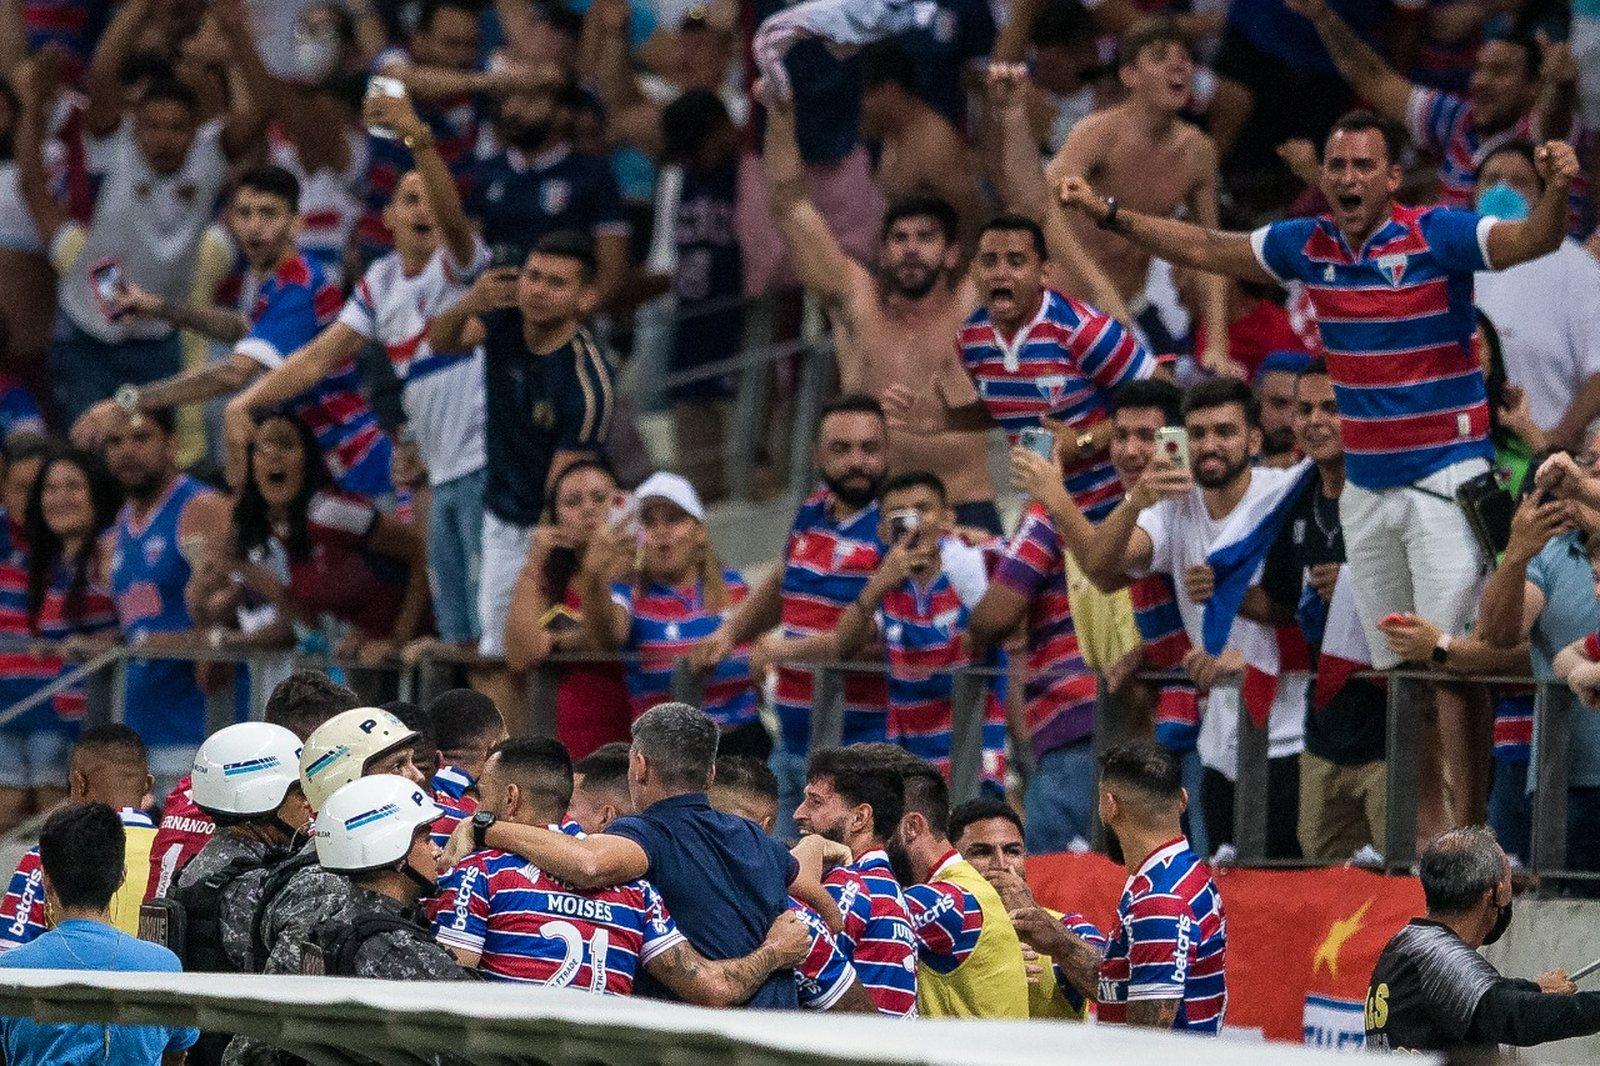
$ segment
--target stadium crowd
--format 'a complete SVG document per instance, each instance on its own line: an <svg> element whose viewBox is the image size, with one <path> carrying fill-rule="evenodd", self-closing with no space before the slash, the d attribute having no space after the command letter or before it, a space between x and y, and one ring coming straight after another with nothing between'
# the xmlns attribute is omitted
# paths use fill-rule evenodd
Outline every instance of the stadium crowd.
<svg viewBox="0 0 1600 1066"><path fill-rule="evenodd" d="M1224 1021L1225 921L1204 860L1232 862L1241 722L1266 730L1268 858L1383 865L1387 694L1372 668L1426 670L1417 836L1486 822L1513 863L1529 860L1533 681L1562 681L1587 708L1600 700L1600 243L1591 191L1600 161L1600 15L1582 2L979 0L494 0L51 0L0 4L0 433L0 831L49 814L0 909L0 966L52 966L91 953L137 969L178 965L105 929L163 938L190 970L526 981L705 1003L947 1016L1077 1016L1214 1033ZM828 339L784 359L758 407L774 428L803 416L792 394L806 360L830 357L838 387L814 421L815 486L770 568L745 575L722 560L752 545L712 537L729 482L737 373L776 339L814 335ZM1024 881L1021 855L1088 849L1101 838L1129 871L1117 930L1040 909ZM1567 868L1600 872L1600 718L1572 724ZM370 691L376 673L419 659L448 659L469 683L419 708ZM118 724L88 726L78 661L126 644ZM820 663L844 663L841 744L813 746ZM524 684L535 667L557 676L553 736L538 736ZM126 1030L131 1062L183 1050L195 1034ZM271 1062L275 1049L204 1037L193 1061ZM289 666L295 653L330 656L361 693ZM981 794L951 802L952 764L978 760ZM40 1034L0 1024L8 1062L17 1058ZM231 697L239 724L207 726ZM674 699L689 675L700 707Z"/></svg>

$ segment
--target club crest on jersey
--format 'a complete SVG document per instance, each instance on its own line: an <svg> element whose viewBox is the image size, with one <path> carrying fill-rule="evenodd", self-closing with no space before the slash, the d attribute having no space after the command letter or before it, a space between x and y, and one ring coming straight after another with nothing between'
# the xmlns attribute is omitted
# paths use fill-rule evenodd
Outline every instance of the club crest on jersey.
<svg viewBox="0 0 1600 1066"><path fill-rule="evenodd" d="M565 210L571 199L571 184L563 179L550 179L540 184L539 197L541 208L546 214L555 215Z"/></svg>
<svg viewBox="0 0 1600 1066"><path fill-rule="evenodd" d="M1066 388L1066 378L1062 375L1047 375L1036 379L1035 384L1042 397L1048 401L1053 410L1061 404Z"/></svg>
<svg viewBox="0 0 1600 1066"><path fill-rule="evenodd" d="M1398 287L1406 271L1408 256L1403 253L1381 256L1375 261L1380 272L1392 287Z"/></svg>
<svg viewBox="0 0 1600 1066"><path fill-rule="evenodd" d="M155 566L160 560L166 549L166 542L163 536L156 535L149 538L143 545L143 552L147 566Z"/></svg>
<svg viewBox="0 0 1600 1066"><path fill-rule="evenodd" d="M664 633L665 639L671 641L677 641L680 637L680 628L677 622L670 622L665 626Z"/></svg>

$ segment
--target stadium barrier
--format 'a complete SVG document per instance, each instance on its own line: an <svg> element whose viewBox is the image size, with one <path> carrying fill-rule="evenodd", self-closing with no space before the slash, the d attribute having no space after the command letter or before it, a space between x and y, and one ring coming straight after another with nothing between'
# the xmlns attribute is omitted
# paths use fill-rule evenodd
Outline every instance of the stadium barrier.
<svg viewBox="0 0 1600 1066"><path fill-rule="evenodd" d="M29 1015L45 1021L175 1025L246 1035L275 1043L319 1066L422 1066L438 1062L499 1066L524 1063L559 1066L800 1066L829 1063L976 1066L1136 1066L1167 1061L1193 1066L1293 1066L1329 1061L1331 1052L1303 1047L1062 1022L896 1021L864 1016L710 1010L653 1001L502 984L410 983L330 978L0 970L0 1015Z"/></svg>

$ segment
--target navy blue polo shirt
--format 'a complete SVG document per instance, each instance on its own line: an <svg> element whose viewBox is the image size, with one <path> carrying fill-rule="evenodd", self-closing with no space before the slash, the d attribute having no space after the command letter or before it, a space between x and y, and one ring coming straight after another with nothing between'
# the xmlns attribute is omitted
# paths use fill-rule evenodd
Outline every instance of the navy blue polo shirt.
<svg viewBox="0 0 1600 1066"><path fill-rule="evenodd" d="M583 327L559 350L541 356L530 351L524 341L522 315L516 308L496 310L484 315L486 458L485 508L503 521L528 528L540 522L550 467L557 451L602 452L608 436L616 385L612 360Z"/></svg>
<svg viewBox="0 0 1600 1066"><path fill-rule="evenodd" d="M504 243L529 248L547 233L570 229L595 237L611 233L626 235L628 231L616 180L608 160L574 152L564 147L535 158L511 148L481 162L474 172L467 207L468 214L481 221L483 239L490 246Z"/></svg>
<svg viewBox="0 0 1600 1066"><path fill-rule="evenodd" d="M711 960L738 958L757 950L775 919L787 908L788 887L798 872L798 863L788 851L749 820L712 809L705 793L696 792L661 800L638 814L618 818L603 831L634 841L646 852L650 865L645 877L658 889L676 924L697 951ZM769 977L746 1005L753 1008L795 1010L798 1006L793 970L779 970ZM671 998L659 984L644 980L648 975L641 972L639 988L661 998Z"/></svg>

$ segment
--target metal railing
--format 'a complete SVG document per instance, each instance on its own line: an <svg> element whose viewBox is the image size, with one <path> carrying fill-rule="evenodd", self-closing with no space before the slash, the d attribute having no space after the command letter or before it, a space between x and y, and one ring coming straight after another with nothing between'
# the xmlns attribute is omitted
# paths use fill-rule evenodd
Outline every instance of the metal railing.
<svg viewBox="0 0 1600 1066"><path fill-rule="evenodd" d="M1519 677L1448 675L1398 669L1357 675L1387 681L1387 803L1383 856L1390 871L1408 871L1415 864L1419 805L1418 770L1424 737L1421 725L1436 684L1508 684L1534 688L1538 738L1532 762L1532 834L1528 866L1532 873L1563 880L1598 876L1566 870L1567 801L1574 698L1564 683ZM463 682L466 670L503 667L505 662L451 649L436 649L410 662L393 661L375 666L280 651L248 652L217 650L198 644L187 647L115 646L78 665L25 700L0 710L0 726L70 685L83 683L87 694L86 723L121 721L128 664L142 660L221 662L251 667L249 713L258 718L264 710L269 669L286 666L343 670L362 697L378 700L369 683L375 678L388 685L386 696L422 703ZM1269 820L1282 815L1269 809L1267 727L1257 726L1240 698L1233 842L1241 865L1272 865L1267 855ZM985 666L955 670L952 691L951 797L955 803L980 794L983 765L982 736L992 680L1006 672ZM845 680L850 674L885 674L881 662L788 663L813 675L810 748L836 747L843 739ZM633 662L635 655L557 655L533 665L525 674L529 726L536 733L554 735L558 689L569 666ZM1126 700L1098 677L1092 738L1095 754L1131 735ZM697 706L702 701L703 678L681 659L672 672L671 697ZM226 685L208 694L208 732L233 722L236 716L234 686ZM1012 756L1026 777L1032 753L1018 750ZM1145 673L1140 681L1161 681L1185 675ZM1057 676L1045 671L1026 678Z"/></svg>

